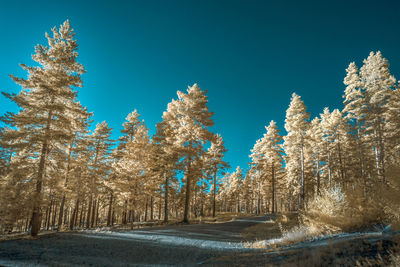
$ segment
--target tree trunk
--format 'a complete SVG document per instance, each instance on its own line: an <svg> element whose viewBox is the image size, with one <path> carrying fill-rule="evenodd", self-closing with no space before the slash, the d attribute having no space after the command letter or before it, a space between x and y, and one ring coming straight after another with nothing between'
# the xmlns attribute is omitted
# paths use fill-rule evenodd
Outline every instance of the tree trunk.
<svg viewBox="0 0 400 267"><path fill-rule="evenodd" d="M186 191L184 211L184 215L183 222L185 223L189 223L189 213L190 199L191 181L191 155L192 154L188 153L188 159L187 157L188 163L187 161L186 180ZM190 145L191 147L191 142Z"/></svg>
<svg viewBox="0 0 400 267"><path fill-rule="evenodd" d="M90 195L89 200L87 212L86 221L86 228L89 229L90 227L91 210L92 208L92 195Z"/></svg>
<svg viewBox="0 0 400 267"><path fill-rule="evenodd" d="M272 213L276 212L275 211L275 175L274 162L272 162Z"/></svg>
<svg viewBox="0 0 400 267"><path fill-rule="evenodd" d="M72 217L70 221L70 230L73 230L74 228L75 223L76 225L76 218L78 217L79 201L79 197L76 201L75 207L73 213Z"/></svg>
<svg viewBox="0 0 400 267"><path fill-rule="evenodd" d="M49 152L48 143L50 136L50 130L52 115L53 111L49 111L47 121L45 132L45 136L43 141L41 153L39 163L36 185L36 189L33 201L32 217L31 222L31 236L37 236L40 230L41 222L41 211L42 189L42 184L48 152Z"/></svg>
<svg viewBox="0 0 400 267"><path fill-rule="evenodd" d="M301 190L300 194L301 198L300 208L302 208L304 207L305 197L305 187L304 170L304 158L303 147L301 147L300 152L301 170L301 181L300 186L301 184Z"/></svg>
<svg viewBox="0 0 400 267"><path fill-rule="evenodd" d="M44 171L45 163L47 155L48 145L47 140L44 140L42 147L37 178L35 195L33 201L33 208L31 222L31 236L37 236L40 230L41 224L41 205L42 195L41 197L42 191L42 183Z"/></svg>
<svg viewBox="0 0 400 267"><path fill-rule="evenodd" d="M92 212L91 219L91 228L95 227L94 226L94 224L96 216L96 209L97 201L96 198L93 202Z"/></svg>
<svg viewBox="0 0 400 267"><path fill-rule="evenodd" d="M84 206L86 206L85 203L87 202L83 202L82 204L79 220L79 227L82 228L83 228L83 223L84 217L83 219L84 213L84 211L86 207Z"/></svg>
<svg viewBox="0 0 400 267"><path fill-rule="evenodd" d="M107 226L110 226L111 224L112 209L113 197L113 193L110 193L109 209L108 211L107 222Z"/></svg>
<svg viewBox="0 0 400 267"><path fill-rule="evenodd" d="M344 190L346 188L345 183L345 173L343 164L341 148L339 141L337 145L339 160L340 170L341 178L341 182L343 186Z"/></svg>
<svg viewBox="0 0 400 267"><path fill-rule="evenodd" d="M46 228L48 231L48 223L49 213L49 209L51 209L51 203L49 204L48 205L46 209L44 224L42 227Z"/></svg>
<svg viewBox="0 0 400 267"><path fill-rule="evenodd" d="M161 221L161 215L162 211L161 213L162 209L162 196L160 195L159 199L158 214L158 220Z"/></svg>
<svg viewBox="0 0 400 267"><path fill-rule="evenodd" d="M169 178L167 174L163 174L165 175L165 188L164 205L164 222L168 222L168 214L169 216L168 205L169 189Z"/></svg>
<svg viewBox="0 0 400 267"><path fill-rule="evenodd" d="M217 178L217 167L215 166L214 176L213 183L214 188L213 189L213 213L212 217L215 217L216 213L216 186L217 180L216 182Z"/></svg>
<svg viewBox="0 0 400 267"><path fill-rule="evenodd" d="M147 221L148 209L148 198L146 195L145 209L145 214L144 218L145 216L144 221L146 222Z"/></svg>
<svg viewBox="0 0 400 267"><path fill-rule="evenodd" d="M319 157L318 155L316 163L317 167L316 166L317 172L317 195L320 195L320 170L319 161Z"/></svg>
<svg viewBox="0 0 400 267"><path fill-rule="evenodd" d="M380 149L380 159L382 172L383 182L384 183L386 184L386 180L385 165L385 152L383 140L382 135L382 126L380 122L378 124L378 141Z"/></svg>
<svg viewBox="0 0 400 267"><path fill-rule="evenodd" d="M153 221L154 203L154 198L155 197L151 196L150 201L150 221Z"/></svg>
<svg viewBox="0 0 400 267"><path fill-rule="evenodd" d="M96 213L95 226L96 228L98 223L99 217L99 205L100 207L99 199L97 199L97 204Z"/></svg>
<svg viewBox="0 0 400 267"><path fill-rule="evenodd" d="M60 231L62 228L62 221L64 208L65 198L65 194L64 194L61 201L60 206L59 213L58 222L57 231Z"/></svg>
<svg viewBox="0 0 400 267"><path fill-rule="evenodd" d="M122 218L122 224L125 224L123 225L127 224L127 200L125 200L124 203L124 208Z"/></svg>

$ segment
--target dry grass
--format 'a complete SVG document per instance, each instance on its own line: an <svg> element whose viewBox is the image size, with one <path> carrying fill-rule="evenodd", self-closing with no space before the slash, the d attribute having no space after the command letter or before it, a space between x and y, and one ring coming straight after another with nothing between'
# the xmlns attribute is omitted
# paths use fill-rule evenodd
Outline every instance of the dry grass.
<svg viewBox="0 0 400 267"><path fill-rule="evenodd" d="M242 232L241 236L246 239L267 240L282 237L282 234L286 233L299 224L298 216L298 212L287 212L283 213L278 213L273 216L273 220L258 224L247 228Z"/></svg>
<svg viewBox="0 0 400 267"><path fill-rule="evenodd" d="M263 222L247 228L241 233L241 237L245 239L246 240L266 240L280 237L282 234L281 230L277 223L273 221L269 221L267 222Z"/></svg>
<svg viewBox="0 0 400 267"><path fill-rule="evenodd" d="M245 214L241 214L229 212L217 212L215 218L210 216L200 217L190 220L191 223L221 223L231 221L233 221L237 219L245 216Z"/></svg>
<svg viewBox="0 0 400 267"><path fill-rule="evenodd" d="M317 228L299 225L299 214L296 212L277 213L275 220L259 224L245 229L241 236L247 239L256 239L256 241L250 241L245 244L246 247L259 248L275 248L307 240L319 235L320 233Z"/></svg>

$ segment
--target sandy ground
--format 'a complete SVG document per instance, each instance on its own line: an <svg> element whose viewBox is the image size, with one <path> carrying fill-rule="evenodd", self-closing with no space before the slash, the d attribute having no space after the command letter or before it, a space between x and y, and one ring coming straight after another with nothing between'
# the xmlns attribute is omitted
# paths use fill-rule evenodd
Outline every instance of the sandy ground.
<svg viewBox="0 0 400 267"><path fill-rule="evenodd" d="M336 242L316 241L277 250L259 250L249 249L244 246L244 241L251 241L251 238L242 238L241 233L248 227L271 220L270 216L242 218L231 222L211 224L177 225L173 226L157 227L127 231L112 232L108 231L91 231L56 233L39 236L37 239L27 239L9 240L0 242L0 265L7 266L155 266L181 265L188 266L198 265L221 266L243 265L252 266L285 265L296 266L307 261L307 266L320 265L322 258L325 264L336 264L335 258L344 258L348 254L365 256L376 254L377 248L385 250L392 245L391 237L387 235L379 235L369 238L342 239ZM315 242L319 242L322 244L317 246ZM330 257L326 256L327 251Z"/></svg>

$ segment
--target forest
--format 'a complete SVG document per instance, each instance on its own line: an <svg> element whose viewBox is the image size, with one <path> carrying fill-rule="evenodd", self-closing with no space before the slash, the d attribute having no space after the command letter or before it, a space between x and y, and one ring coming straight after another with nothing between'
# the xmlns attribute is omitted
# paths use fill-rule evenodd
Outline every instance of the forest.
<svg viewBox="0 0 400 267"><path fill-rule="evenodd" d="M359 68L353 61L349 64L344 78L343 106L342 110L325 108L318 117L311 118L300 96L294 92L286 111L285 134L281 135L274 120L265 127L265 133L249 152L251 163L247 166L231 166L223 159L227 149L222 136L209 130L214 124L208 105L207 91L194 84L185 91L179 91L167 106L153 136L135 108L127 115L118 139L111 139L112 130L105 121L94 125L93 114L79 102L78 90L84 86L80 77L87 71L78 61L78 44L68 19L59 28L54 27L46 36L48 45L37 45L32 56L37 66L20 65L27 74L25 78L9 76L22 89L16 94L3 92L4 97L19 107L18 113L8 112L1 117L0 140L0 233L26 232L35 237L43 230L60 231L87 229L119 225L129 228L138 222L155 222L166 223L170 221L189 223L197 218L214 217L221 213L252 214L296 214L302 231L311 236L330 233L365 229L378 224L396 229L399 225L400 207L400 90L398 82L389 70L389 63L379 51L370 53Z"/></svg>

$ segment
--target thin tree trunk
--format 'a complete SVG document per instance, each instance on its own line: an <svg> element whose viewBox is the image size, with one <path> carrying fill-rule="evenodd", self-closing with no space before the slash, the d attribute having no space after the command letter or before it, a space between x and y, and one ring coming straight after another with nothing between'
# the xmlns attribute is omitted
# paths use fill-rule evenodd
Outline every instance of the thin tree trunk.
<svg viewBox="0 0 400 267"><path fill-rule="evenodd" d="M70 230L73 230L74 228L75 222L76 224L76 218L78 217L79 201L79 197L76 201L75 207L73 212L72 217L70 221Z"/></svg>
<svg viewBox="0 0 400 267"><path fill-rule="evenodd" d="M186 194L185 198L184 215L183 222L185 223L189 223L189 213L190 199L191 181L191 155L192 154L188 153L188 159L187 157L188 162L187 162L186 181ZM191 148L192 144L190 141L190 146Z"/></svg>
<svg viewBox="0 0 400 267"><path fill-rule="evenodd" d="M158 220L161 221L162 207L162 196L160 195L159 199L158 214Z"/></svg>
<svg viewBox="0 0 400 267"><path fill-rule="evenodd" d="M272 213L276 212L275 211L275 175L274 162L272 162Z"/></svg>
<svg viewBox="0 0 400 267"><path fill-rule="evenodd" d="M382 171L383 183L387 184L386 183L386 179L385 166L385 152L383 140L382 135L382 126L380 122L378 125L378 138L380 150L380 158Z"/></svg>
<svg viewBox="0 0 400 267"><path fill-rule="evenodd" d="M93 202L92 212L91 219L91 228L95 227L94 226L94 222L96 217L96 209L97 201L96 198Z"/></svg>
<svg viewBox="0 0 400 267"><path fill-rule="evenodd" d="M145 209L145 216L144 221L147 222L148 208L148 198L146 195Z"/></svg>
<svg viewBox="0 0 400 267"><path fill-rule="evenodd" d="M168 205L169 189L169 178L167 174L163 174L165 175L165 188L164 205L164 222L168 222L168 214L169 216Z"/></svg>
<svg viewBox="0 0 400 267"><path fill-rule="evenodd" d="M107 222L107 226L110 226L111 224L112 209L113 197L113 193L110 193L109 209L108 211Z"/></svg>
<svg viewBox="0 0 400 267"><path fill-rule="evenodd" d="M45 166L49 150L48 143L50 136L50 130L52 115L53 111L49 111L47 121L45 132L45 136L43 141L41 153L39 163L36 185L36 189L33 201L32 217L31 222L32 226L31 231L31 236L37 236L40 230L41 222L41 212L42 190L42 183L45 170Z"/></svg>
<svg viewBox="0 0 400 267"><path fill-rule="evenodd" d="M86 224L86 228L89 229L90 227L91 209L92 211L92 193L89 198L88 209L87 208Z"/></svg>
<svg viewBox="0 0 400 267"><path fill-rule="evenodd" d="M46 210L44 224L42 227L46 228L48 231L48 225L47 221L48 223L49 210L51 207L51 203L47 206Z"/></svg>
<svg viewBox="0 0 400 267"><path fill-rule="evenodd" d="M341 182L343 186L343 188L346 188L345 183L345 174L343 164L341 149L340 143L338 142L337 146L338 150L339 162L340 166Z"/></svg>
<svg viewBox="0 0 400 267"><path fill-rule="evenodd" d="M217 169L215 165L214 177L213 182L213 187L214 185L213 190L213 215L211 216L215 217L216 213L216 186L217 180L216 182L217 178Z"/></svg>
<svg viewBox="0 0 400 267"><path fill-rule="evenodd" d="M59 213L58 222L57 231L60 231L62 228L62 221L64 208L65 198L65 192L64 194L61 201L60 206Z"/></svg>
<svg viewBox="0 0 400 267"><path fill-rule="evenodd" d="M82 204L79 220L79 227L82 228L83 228L83 224L84 216L83 218L84 214L84 211L86 207L85 203L87 202L83 202Z"/></svg>
<svg viewBox="0 0 400 267"><path fill-rule="evenodd" d="M154 198L155 197L151 196L150 201L150 221L153 221L154 203Z"/></svg>
<svg viewBox="0 0 400 267"><path fill-rule="evenodd" d="M122 216L122 224L125 224L123 225L127 224L127 200L125 200L124 203L124 208Z"/></svg>
<svg viewBox="0 0 400 267"><path fill-rule="evenodd" d="M55 228L55 224L57 213L57 205L58 207L56 200L54 204L53 215L52 222L52 226L53 230Z"/></svg>
<svg viewBox="0 0 400 267"><path fill-rule="evenodd" d="M301 198L300 208L302 208L304 207L305 197L305 187L304 170L304 160L303 145L300 150L300 154L301 168L301 190L300 194Z"/></svg>
<svg viewBox="0 0 400 267"><path fill-rule="evenodd" d="M316 166L317 170L317 176L316 174L317 178L317 195L320 195L320 168L319 163L320 165L319 159L319 155L318 155L316 163L317 167Z"/></svg>
<svg viewBox="0 0 400 267"><path fill-rule="evenodd" d="M99 205L100 207L99 199L97 199L96 215L95 223L95 227L97 227L98 222L99 218Z"/></svg>

